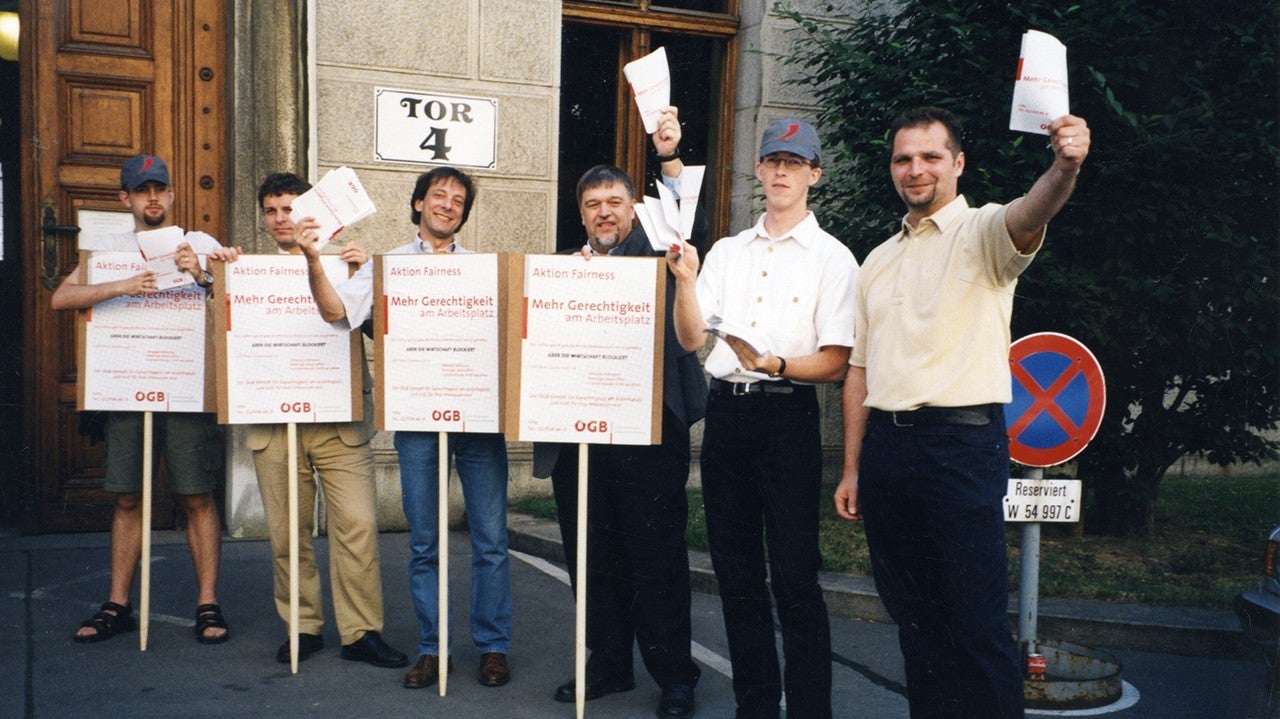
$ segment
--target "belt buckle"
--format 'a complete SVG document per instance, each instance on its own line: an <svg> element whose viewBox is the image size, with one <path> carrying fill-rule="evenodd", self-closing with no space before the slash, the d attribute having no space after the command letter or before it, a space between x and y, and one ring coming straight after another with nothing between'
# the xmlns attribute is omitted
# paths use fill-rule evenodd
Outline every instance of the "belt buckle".
<svg viewBox="0 0 1280 719"><path fill-rule="evenodd" d="M752 384L744 382L731 382L731 396L748 396L751 392Z"/></svg>
<svg viewBox="0 0 1280 719"><path fill-rule="evenodd" d="M908 412L891 411L891 416L895 427L911 427L915 426L915 423L910 421L904 422L899 422L899 414L908 415Z"/></svg>

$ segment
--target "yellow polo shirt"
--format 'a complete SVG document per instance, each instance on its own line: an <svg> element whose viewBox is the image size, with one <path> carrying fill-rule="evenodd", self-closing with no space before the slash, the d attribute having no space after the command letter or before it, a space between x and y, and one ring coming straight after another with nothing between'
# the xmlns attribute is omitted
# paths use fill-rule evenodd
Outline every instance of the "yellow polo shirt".
<svg viewBox="0 0 1280 719"><path fill-rule="evenodd" d="M856 336L849 363L866 369L868 392L866 406L888 411L910 410L926 405L947 407L1011 401L1011 388L1008 361L1011 310L1017 279L1036 254L1019 254L1005 226L1006 205L991 204L971 209L962 195L931 216L923 219L913 231L903 219L901 231L873 250L862 265L855 285Z"/></svg>

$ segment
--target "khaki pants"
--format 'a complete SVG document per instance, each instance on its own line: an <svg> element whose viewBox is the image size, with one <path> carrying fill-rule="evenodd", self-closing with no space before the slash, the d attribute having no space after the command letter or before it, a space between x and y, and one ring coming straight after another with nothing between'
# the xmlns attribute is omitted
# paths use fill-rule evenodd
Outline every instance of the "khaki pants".
<svg viewBox="0 0 1280 719"><path fill-rule="evenodd" d="M377 537L374 461L368 442L354 447L343 442L333 424L298 424L299 602L299 633L320 634L323 624L321 591L312 543L317 471L323 486L327 509L331 585L335 619L344 645L358 640L366 632L383 630L383 605ZM287 623L289 614L289 571L287 426L273 426L266 448L254 450L254 460L265 509L274 559L274 595L278 613Z"/></svg>

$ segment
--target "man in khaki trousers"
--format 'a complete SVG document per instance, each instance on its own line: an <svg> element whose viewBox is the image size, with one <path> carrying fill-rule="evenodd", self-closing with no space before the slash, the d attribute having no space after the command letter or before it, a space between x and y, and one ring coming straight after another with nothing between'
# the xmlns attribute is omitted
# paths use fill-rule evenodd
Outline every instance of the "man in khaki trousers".
<svg viewBox="0 0 1280 719"><path fill-rule="evenodd" d="M321 589L312 544L317 474L323 487L327 511L332 599L342 645L342 658L383 667L403 667L408 657L385 644L380 635L384 622L376 514L374 462L369 443L373 435L372 381L365 367L363 422L298 424L297 428L298 458L299 560L299 661L324 647ZM252 450L273 552L274 595L278 614L287 621L289 610L288 458L286 425L251 425L247 445ZM291 200L311 187L305 180L291 173L276 173L265 178L258 195L265 227L282 253L298 254L291 211ZM351 243L342 250L342 258L358 267L368 259L360 246ZM283 664L291 661L288 640L277 650L276 659Z"/></svg>

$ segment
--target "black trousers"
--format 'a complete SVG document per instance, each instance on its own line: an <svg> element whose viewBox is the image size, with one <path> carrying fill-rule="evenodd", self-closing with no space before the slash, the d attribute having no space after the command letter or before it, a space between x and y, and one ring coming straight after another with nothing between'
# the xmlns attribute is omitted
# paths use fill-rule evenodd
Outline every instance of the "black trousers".
<svg viewBox="0 0 1280 719"><path fill-rule="evenodd" d="M904 657L911 719L1021 718L1024 714L1022 670L1006 612L1009 597L1003 504L1009 472L1008 444L1002 413L994 412L990 424L981 426L951 425L900 427L874 414L868 424L861 455L859 495L878 593L898 627Z"/></svg>
<svg viewBox="0 0 1280 719"><path fill-rule="evenodd" d="M688 507L686 488L690 459L688 428L664 408L661 446L591 445L588 455L587 622L588 672L616 678L633 677L632 644L637 641L646 668L661 688L676 684L695 685L701 672L691 658L690 587L687 546L685 541ZM576 590L578 447L564 446L551 475L569 573Z"/></svg>
<svg viewBox="0 0 1280 719"><path fill-rule="evenodd" d="M722 603L731 662L738 719L778 719L784 686L789 717L812 719L831 718L831 660L828 615L817 577L821 564L818 529L821 482L821 444L816 393L812 386L796 386L793 394L757 394L741 397L713 390L709 396L701 465L710 548ZM780 672L770 596L766 578L766 546L768 570L782 635L785 670Z"/></svg>

